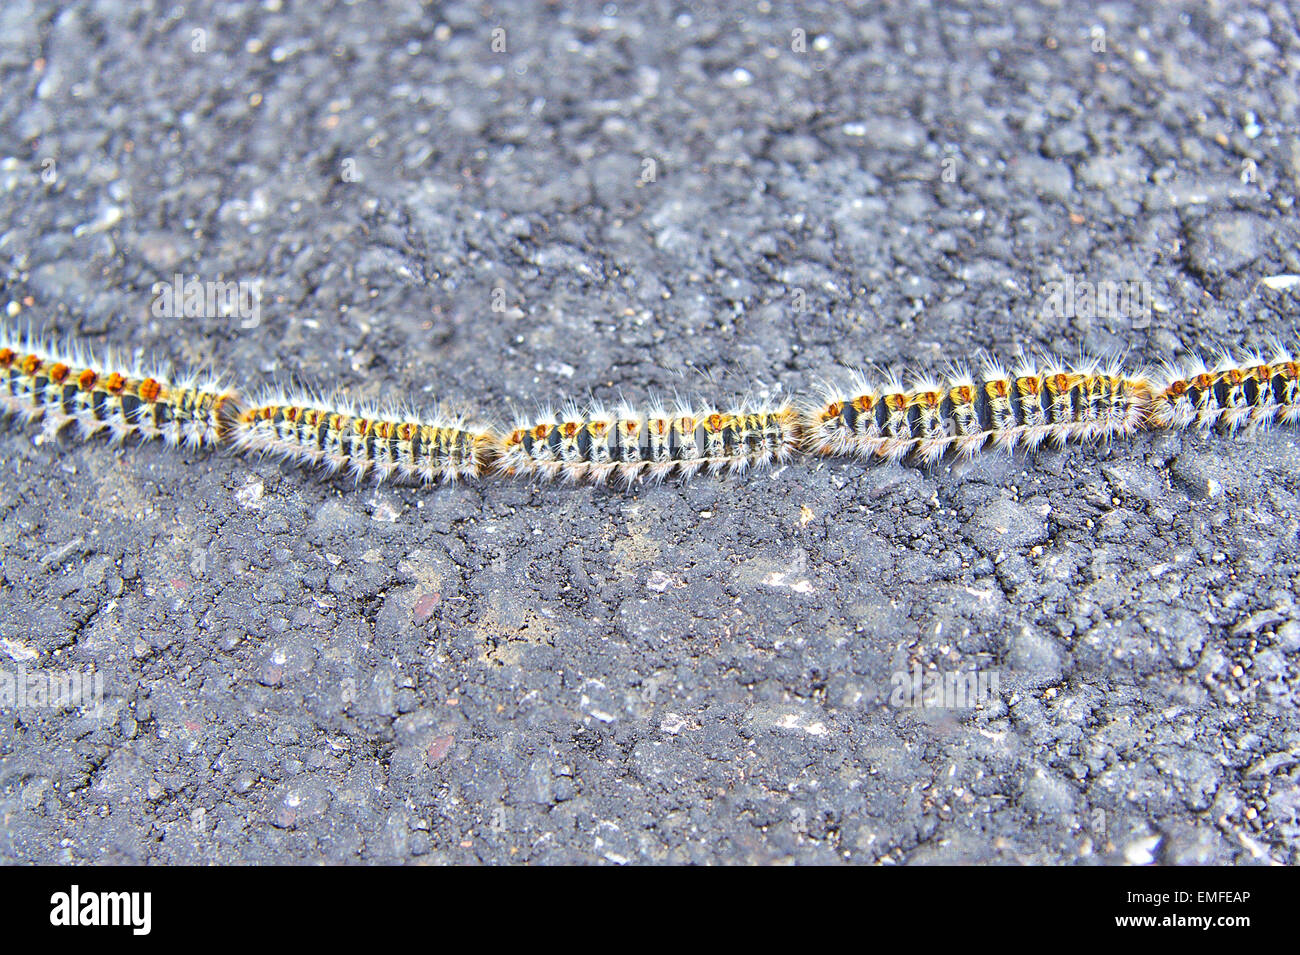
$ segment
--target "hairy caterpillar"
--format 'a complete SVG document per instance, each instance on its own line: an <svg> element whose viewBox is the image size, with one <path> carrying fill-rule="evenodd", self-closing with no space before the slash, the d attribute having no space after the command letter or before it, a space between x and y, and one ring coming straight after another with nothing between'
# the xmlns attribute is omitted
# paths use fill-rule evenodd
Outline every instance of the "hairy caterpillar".
<svg viewBox="0 0 1300 955"><path fill-rule="evenodd" d="M465 418L440 410L431 416L421 416L405 409L361 408L335 398L268 392L242 412L233 424L232 439L236 451L258 453L276 453L299 464L320 465L332 473L345 469L359 481L371 472L381 482L396 473L403 479L432 483L488 474L501 442L494 429L470 426Z"/></svg>
<svg viewBox="0 0 1300 955"><path fill-rule="evenodd" d="M1289 424L1300 422L1300 356L1277 344L1266 361L1261 352L1249 351L1235 355L1222 350L1212 365L1196 358L1184 366L1166 364L1155 385L1149 421L1151 427L1180 428L1196 425L1206 429L1218 426L1230 432L1242 429L1266 428L1277 422Z"/></svg>
<svg viewBox="0 0 1300 955"><path fill-rule="evenodd" d="M790 459L800 445L800 416L791 404L742 403L724 410L707 404L693 404L677 401L670 407L652 401L644 410L625 403L611 409L595 402L583 410L575 403L566 404L559 413L543 412L534 419L521 421L503 438L497 469L502 474L603 483L614 475L629 485L643 475L656 482L676 473L687 478L701 471L735 474Z"/></svg>
<svg viewBox="0 0 1300 955"><path fill-rule="evenodd" d="M985 358L977 374L959 366L943 379L919 378L906 385L897 375L887 375L879 385L856 373L847 389L825 386L819 402L803 408L805 449L812 454L900 460L910 457L923 463L934 463L951 450L970 457L990 443L1008 450L1021 446L1032 449L1047 441L1059 444L1108 438L1132 433L1145 426L1154 387L1146 374L1126 375L1116 361L1106 365L1093 362L1070 364L1053 357L1037 359L1022 354L1010 371L992 358Z"/></svg>
<svg viewBox="0 0 1300 955"><path fill-rule="evenodd" d="M1146 429L1219 428L1229 432L1300 423L1300 355L1278 344L1269 353L1220 351L1212 363L1165 364L1159 373L1125 371L1119 363L1022 356L1009 368L987 357L975 372L959 366L940 378L883 377L877 384L856 373L847 388L825 387L818 400L803 404L746 401L725 407L699 402L651 402L645 406L566 403L558 413L546 411L507 430L441 408L427 416L402 408L359 407L341 399L302 392L268 391L249 404L214 376L171 378L112 357L99 362L87 347L69 343L58 347L0 326L0 413L42 423L50 435L74 422L83 437L107 430L118 443L132 435L190 446L229 446L244 453L274 453L298 463L383 480L395 476L427 483L501 475L599 483L712 473L734 475L808 454L934 463L950 452L970 457L989 445L1009 449L1115 438Z"/></svg>
<svg viewBox="0 0 1300 955"><path fill-rule="evenodd" d="M194 447L222 443L231 417L238 409L238 397L213 376L190 375L173 382L160 372L134 367L109 354L101 363L87 347L70 343L58 348L30 335L19 336L0 326L0 410L25 422L43 419L46 432L53 435L74 421L83 438L107 429L117 443L134 434L146 439L163 438L168 444Z"/></svg>

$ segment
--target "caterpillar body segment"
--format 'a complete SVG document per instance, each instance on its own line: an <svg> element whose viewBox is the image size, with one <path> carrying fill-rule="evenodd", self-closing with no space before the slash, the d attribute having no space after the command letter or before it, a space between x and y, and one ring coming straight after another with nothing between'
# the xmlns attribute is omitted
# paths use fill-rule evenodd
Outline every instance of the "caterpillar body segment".
<svg viewBox="0 0 1300 955"><path fill-rule="evenodd" d="M735 474L785 461L797 452L800 442L800 415L787 403L771 405L745 402L724 410L707 404L678 401L669 406L655 401L642 408L624 402L611 409L594 402L583 410L571 402L557 414L545 410L532 419L520 420L504 438L497 466L499 473L547 480L588 481L598 484L615 479L629 485L642 478L657 482L675 474L686 478L701 472Z"/></svg>
<svg viewBox="0 0 1300 955"><path fill-rule="evenodd" d="M1092 361L1072 365L1052 357L1037 359L1023 354L1009 370L991 357L983 360L976 374L958 365L941 379L919 378L903 384L898 375L890 375L878 386L857 372L846 389L824 388L820 403L804 408L805 449L813 454L934 463L950 453L968 457L991 445L1008 450L1021 446L1032 449L1047 441L1060 445L1073 441L1094 441L1129 434L1143 427L1152 401L1152 384L1145 375L1126 376L1116 362L1103 366Z"/></svg>
<svg viewBox="0 0 1300 955"><path fill-rule="evenodd" d="M55 346L29 335L18 337L0 325L0 410L25 422L41 420L47 433L54 434L73 423L83 439L107 430L117 444L132 436L192 447L222 444L241 401L217 376L192 374L176 379L159 370L143 369L110 354L99 361L88 348L73 344Z"/></svg>
<svg viewBox="0 0 1300 955"><path fill-rule="evenodd" d="M266 393L239 415L231 432L234 449L247 453L274 453L301 465L320 466L330 473L346 471L359 482L369 475L381 482L396 475L405 481L453 483L464 478L487 475L499 448L499 438L493 430L471 424L463 417L441 410L428 417L403 409L362 408L338 399L302 394Z"/></svg>

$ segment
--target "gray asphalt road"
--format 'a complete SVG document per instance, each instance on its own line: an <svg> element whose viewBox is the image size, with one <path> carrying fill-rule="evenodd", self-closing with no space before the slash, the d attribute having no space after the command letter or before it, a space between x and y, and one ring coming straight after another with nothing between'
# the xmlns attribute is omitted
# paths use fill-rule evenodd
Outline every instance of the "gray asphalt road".
<svg viewBox="0 0 1300 955"><path fill-rule="evenodd" d="M104 679L103 706L0 705L0 859L11 862L795 862L1296 863L1300 828L1297 587L1300 435L1284 429L1250 440L1188 434L923 468L799 462L760 477L616 490L501 483L434 489L352 487L267 461L58 439L10 424L0 435L0 670L12 676L92 669ZM577 395L802 391L846 362L938 369L979 349L1119 352L1153 363L1189 347L1295 337L1296 290L1271 277L1300 273L1294 201L1300 174L1300 30L1288 5L921 5L914 9L761 3L723 14L702 3L644 5L191 3L171 8L7 1L0 12L0 302L17 321L168 360L231 369L244 387L296 377L365 398L447 399L494 411ZM156 286L176 276L261 288L259 308L175 318L158 315ZM914 697L912 682L974 671L979 699ZM1090 302L1084 283L1137 295ZM1052 293L1068 280L1085 292L1066 308Z"/></svg>

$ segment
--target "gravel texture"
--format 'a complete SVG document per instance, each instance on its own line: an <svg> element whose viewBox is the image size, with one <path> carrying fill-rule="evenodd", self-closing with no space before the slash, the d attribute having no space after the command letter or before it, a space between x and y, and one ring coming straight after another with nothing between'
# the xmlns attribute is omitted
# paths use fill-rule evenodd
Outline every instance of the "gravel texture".
<svg viewBox="0 0 1300 955"><path fill-rule="evenodd" d="M1298 863L1300 436L1147 435L1119 446L984 457L934 468L799 462L753 478L613 490L502 482L440 489L354 487L269 461L57 439L11 424L0 433L0 671L93 669L105 677L103 706L11 706L0 714L0 859L9 862L771 862ZM1294 6L1081 4L750 4L722 14L709 4L364 3L52 4L7 0L0 9L0 305L19 321L181 363L229 368L246 387L277 378L336 385L361 398L449 399L497 413L575 394L800 393L847 362L938 369L981 348L1119 352L1153 363L1190 347L1294 337L1299 257L1294 201L1300 174L1300 28ZM263 283L260 316L158 317L152 289L175 276ZM898 705L898 679L974 668L998 683L979 707ZM1149 300L1140 315L1047 307L1051 283L1143 281Z"/></svg>

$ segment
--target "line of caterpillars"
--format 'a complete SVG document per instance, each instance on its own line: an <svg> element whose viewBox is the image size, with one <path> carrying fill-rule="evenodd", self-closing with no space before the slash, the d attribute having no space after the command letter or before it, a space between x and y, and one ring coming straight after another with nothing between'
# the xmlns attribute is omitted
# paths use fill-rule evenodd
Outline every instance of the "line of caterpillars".
<svg viewBox="0 0 1300 955"><path fill-rule="evenodd" d="M934 463L950 454L970 456L991 445L1006 449L1113 439L1145 429L1196 427L1238 431L1300 421L1300 353L1278 345L1270 353L1222 351L1215 360L1163 366L1158 372L1127 372L1117 363L1020 357L1010 368L986 359L976 371L958 368L942 378L908 381L890 375L877 382L855 373L846 386L826 385L817 399L801 403L744 401L728 407L691 403L604 406L568 404L558 412L543 412L506 430L440 409L427 416L403 409L364 408L331 396L266 392L250 402L215 376L171 377L113 360L98 363L89 349L75 345L54 348L32 337L0 332L0 409L25 421L41 419L51 435L72 423L84 438L107 430L118 443L132 436L192 447L226 445L244 453L275 453L300 464L382 480L392 477L426 483L501 475L590 482L656 480L705 472L733 475L810 455Z"/></svg>

